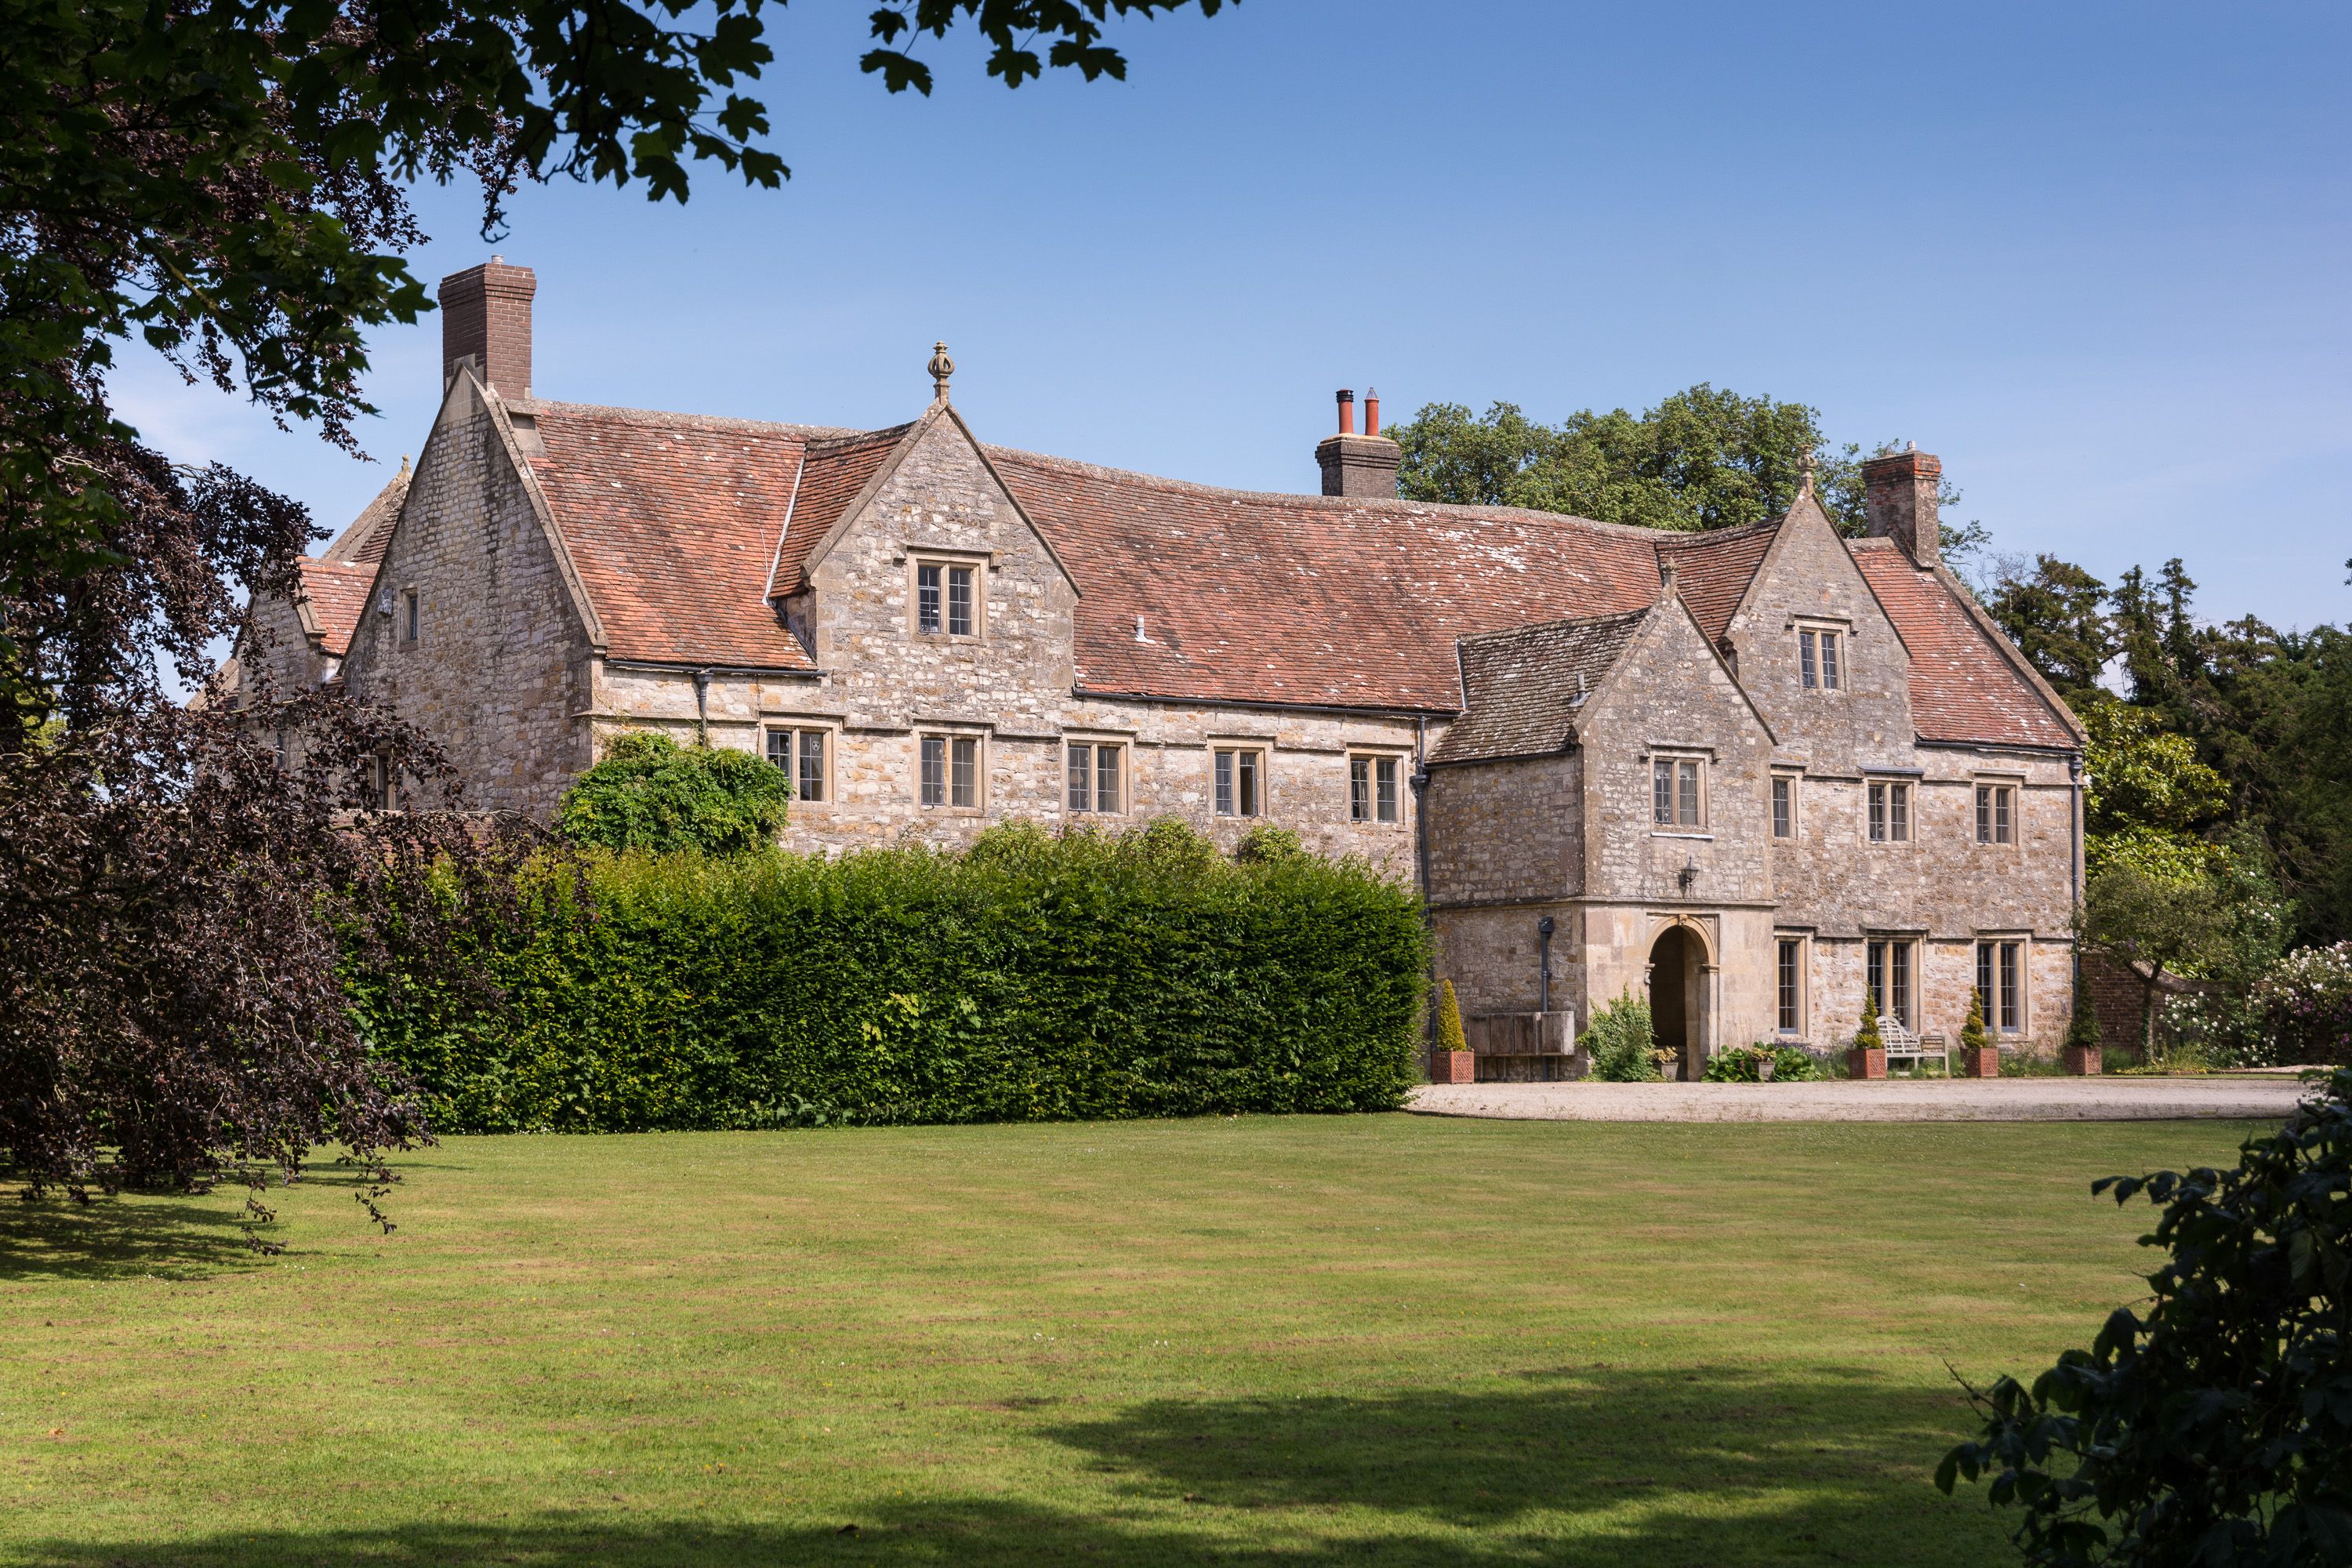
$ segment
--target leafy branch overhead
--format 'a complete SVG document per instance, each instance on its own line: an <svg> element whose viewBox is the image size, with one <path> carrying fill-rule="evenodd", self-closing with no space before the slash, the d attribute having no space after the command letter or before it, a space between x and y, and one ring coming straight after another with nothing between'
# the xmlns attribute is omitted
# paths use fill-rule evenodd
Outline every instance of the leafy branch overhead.
<svg viewBox="0 0 2352 1568"><path fill-rule="evenodd" d="M880 73L892 93L911 88L928 96L934 83L929 68L892 44L921 33L942 38L961 19L969 17L992 46L987 70L1012 89L1040 77L1045 66L1077 68L1088 82L1104 76L1125 80L1127 61L1118 50L1102 43L1102 24L1109 17L1181 10L1195 0L894 0L870 13L871 36L881 45L864 55L860 65L866 73ZM1196 0L1202 16L1215 16L1228 0ZM1034 45L1051 39L1044 62Z"/></svg>

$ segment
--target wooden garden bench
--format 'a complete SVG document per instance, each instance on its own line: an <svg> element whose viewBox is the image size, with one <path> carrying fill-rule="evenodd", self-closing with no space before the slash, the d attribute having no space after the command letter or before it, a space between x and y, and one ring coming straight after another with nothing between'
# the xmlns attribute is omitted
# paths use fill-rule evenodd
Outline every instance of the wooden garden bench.
<svg viewBox="0 0 2352 1568"><path fill-rule="evenodd" d="M1893 1068L1898 1061L1910 1062L1915 1068L1927 1059L1938 1059L1947 1077L1950 1076L1949 1052L1945 1037L1940 1033L1923 1036L1913 1034L1897 1020L1882 1015L1877 1021L1888 1068Z"/></svg>

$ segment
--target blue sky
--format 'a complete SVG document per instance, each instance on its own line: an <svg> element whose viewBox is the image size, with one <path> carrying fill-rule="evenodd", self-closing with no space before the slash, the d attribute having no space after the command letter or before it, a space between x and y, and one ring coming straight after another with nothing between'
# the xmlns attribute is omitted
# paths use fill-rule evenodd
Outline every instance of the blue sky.
<svg viewBox="0 0 2352 1568"><path fill-rule="evenodd" d="M781 192L748 192L709 170L684 209L603 186L527 190L496 247L482 242L471 191L419 193L431 243L411 263L427 281L499 252L538 271L536 388L542 396L826 424L882 426L920 410L931 341L951 343L958 405L989 440L1251 489L1311 489L1334 387L1378 385L1391 421L1429 401L1516 402L1545 420L1587 406L1643 407L1696 381L1814 404L1835 439L1909 439L1938 455L2001 551L2058 552L2104 574L2183 555L2211 618L2252 612L2284 626L2352 619L2352 8L2339 5L1882 6L1251 0L1224 15L1119 26L1129 82L1049 81L1010 93L983 78L971 40L931 46L935 96L892 95L856 70L865 5L803 0L781 15L766 94L793 178ZM235 462L341 526L385 475L131 359L116 382L126 414L176 456ZM377 340L368 449L389 463L419 446L438 391L438 317Z"/></svg>

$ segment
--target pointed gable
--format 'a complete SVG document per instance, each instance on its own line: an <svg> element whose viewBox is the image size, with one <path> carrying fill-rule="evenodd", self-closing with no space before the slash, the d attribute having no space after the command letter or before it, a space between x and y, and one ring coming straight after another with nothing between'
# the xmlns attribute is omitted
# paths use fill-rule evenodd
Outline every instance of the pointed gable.
<svg viewBox="0 0 2352 1568"><path fill-rule="evenodd" d="M814 547L839 523L847 509L866 489L895 449L915 426L908 425L812 443L806 449L804 462L776 551L770 595L788 594L806 585L805 568Z"/></svg>
<svg viewBox="0 0 2352 1568"><path fill-rule="evenodd" d="M1921 569L1889 538L1852 541L1853 557L1910 653L1910 695L1915 726L1922 741L2016 745L2063 750L2078 749L2080 738L1994 640L1998 635L1978 622L1958 598L1958 590L1937 573Z"/></svg>

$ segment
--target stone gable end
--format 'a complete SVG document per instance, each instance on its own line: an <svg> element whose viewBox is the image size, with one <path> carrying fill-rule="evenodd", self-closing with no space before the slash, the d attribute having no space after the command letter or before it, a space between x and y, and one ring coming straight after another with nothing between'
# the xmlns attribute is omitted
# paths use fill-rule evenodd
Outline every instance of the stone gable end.
<svg viewBox="0 0 2352 1568"><path fill-rule="evenodd" d="M554 548L503 433L466 374L454 381L425 447L346 660L345 683L355 698L392 707L425 730L447 752L466 783L462 804L475 809L507 809L547 816L576 773L592 761L583 714L589 706L591 650L587 635L561 574ZM407 637L407 595L416 595L416 637Z"/></svg>

